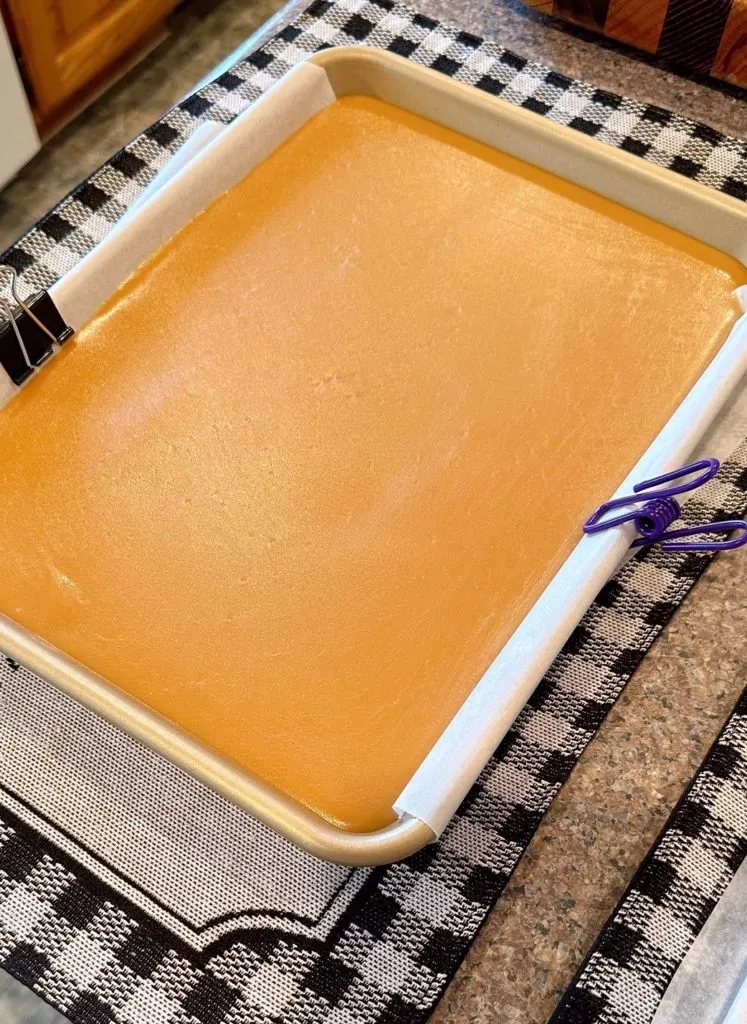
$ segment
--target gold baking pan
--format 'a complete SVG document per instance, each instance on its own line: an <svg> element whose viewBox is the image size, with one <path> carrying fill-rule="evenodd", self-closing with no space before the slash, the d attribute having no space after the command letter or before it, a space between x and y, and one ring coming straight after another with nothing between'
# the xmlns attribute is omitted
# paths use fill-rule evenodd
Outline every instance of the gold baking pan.
<svg viewBox="0 0 747 1024"><path fill-rule="evenodd" d="M0 533L0 648L309 852L343 864L372 865L403 858L438 836L595 595L628 555L629 532L582 537L581 524L602 500L685 462L747 366L744 296L747 215L739 202L384 51L329 50L302 63L175 174L49 293L75 337L19 387L3 380L0 471L6 502Z"/></svg>

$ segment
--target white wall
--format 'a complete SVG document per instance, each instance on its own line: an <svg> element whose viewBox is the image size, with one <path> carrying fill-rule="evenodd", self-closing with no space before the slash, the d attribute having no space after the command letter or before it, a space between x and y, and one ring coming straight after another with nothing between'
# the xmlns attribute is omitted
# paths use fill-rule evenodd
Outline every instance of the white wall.
<svg viewBox="0 0 747 1024"><path fill-rule="evenodd" d="M29 160L39 148L39 140L4 24L0 16L0 188Z"/></svg>

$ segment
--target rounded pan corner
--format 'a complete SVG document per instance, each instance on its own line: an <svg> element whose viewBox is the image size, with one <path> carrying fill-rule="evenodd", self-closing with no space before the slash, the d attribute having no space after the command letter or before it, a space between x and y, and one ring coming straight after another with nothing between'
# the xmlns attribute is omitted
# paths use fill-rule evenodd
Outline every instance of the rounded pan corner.
<svg viewBox="0 0 747 1024"><path fill-rule="evenodd" d="M371 867L388 865L411 856L436 839L436 835L430 827L418 818L405 815L386 827L370 833L356 833L344 831L314 815L294 806L286 827L276 821L269 825L306 852L320 859L353 867Z"/></svg>
<svg viewBox="0 0 747 1024"><path fill-rule="evenodd" d="M407 66L410 62L396 54L373 47L356 44L329 47L315 52L304 58L304 62L318 65L327 68L347 65L351 63L359 65L376 65L387 64L391 66L400 66L401 62Z"/></svg>
<svg viewBox="0 0 747 1024"><path fill-rule="evenodd" d="M308 853L324 860L353 867L369 867L389 864L410 856L436 838L432 829L418 818L404 815L385 827L369 833L350 832L337 827L268 784L218 755L170 722L62 652L48 644L6 616L0 614L0 650L34 673L51 683L178 767Z"/></svg>
<svg viewBox="0 0 747 1024"><path fill-rule="evenodd" d="M426 81L431 89L438 91L449 90L455 83L431 69L415 65L409 60L396 54L374 47L359 45L348 45L325 49L312 54L305 58L302 63L315 65L325 71L336 98L354 95L365 95L392 100L396 98L405 99L408 91L408 83Z"/></svg>

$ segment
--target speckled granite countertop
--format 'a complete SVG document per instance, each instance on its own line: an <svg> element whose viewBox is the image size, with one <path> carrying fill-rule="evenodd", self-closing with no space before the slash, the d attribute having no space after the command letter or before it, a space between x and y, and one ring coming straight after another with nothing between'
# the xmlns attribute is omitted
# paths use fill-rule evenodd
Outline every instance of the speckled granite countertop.
<svg viewBox="0 0 747 1024"><path fill-rule="evenodd" d="M543 821L529 849L431 1021L437 1024L544 1024L588 949L735 703L747 677L747 547L715 563L671 623L634 677ZM420 11L493 39L525 56L602 87L671 109L737 136L747 131L747 101L737 91L683 78L605 43L600 44L522 6L519 0L414 0ZM4 1024L52 1024L62 1019L35 999L32 1005L0 976L0 1018Z"/></svg>

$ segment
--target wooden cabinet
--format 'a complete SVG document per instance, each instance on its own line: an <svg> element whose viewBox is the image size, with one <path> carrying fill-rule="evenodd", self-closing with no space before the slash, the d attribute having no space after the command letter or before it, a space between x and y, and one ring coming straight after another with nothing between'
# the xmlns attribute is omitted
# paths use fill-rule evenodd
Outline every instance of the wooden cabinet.
<svg viewBox="0 0 747 1024"><path fill-rule="evenodd" d="M23 61L23 69L33 94L32 98L38 120L44 123L109 72L122 58L136 47L166 16L179 0L3 0Z"/></svg>

